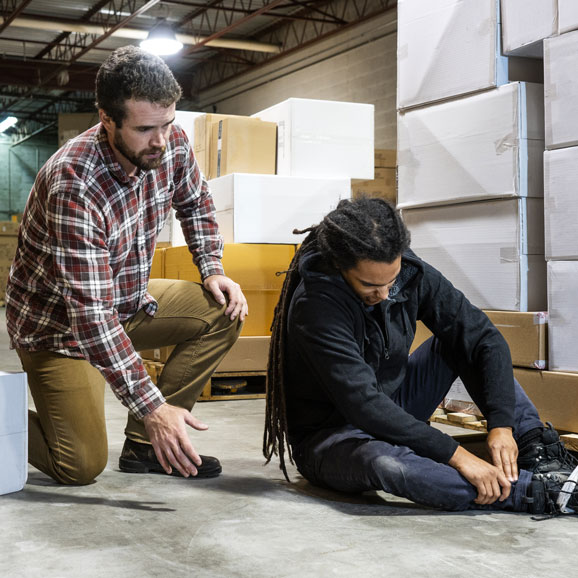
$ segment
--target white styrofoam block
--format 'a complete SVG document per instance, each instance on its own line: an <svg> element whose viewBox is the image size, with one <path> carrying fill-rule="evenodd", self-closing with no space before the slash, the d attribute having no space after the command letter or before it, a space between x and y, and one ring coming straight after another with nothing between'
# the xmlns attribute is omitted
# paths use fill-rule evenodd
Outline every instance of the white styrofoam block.
<svg viewBox="0 0 578 578"><path fill-rule="evenodd" d="M264 121L277 123L278 129L277 154L277 174L283 176L316 177L370 179L374 179L374 105L368 104L297 98L291 98L283 102L251 115Z"/></svg>
<svg viewBox="0 0 578 578"><path fill-rule="evenodd" d="M495 89L399 114L398 131L398 206L403 208L518 196L543 196L542 158L544 149L543 85L526 83L511 83Z"/></svg>
<svg viewBox="0 0 578 578"><path fill-rule="evenodd" d="M553 149L577 145L578 141L578 31L544 40L544 88L545 110L545 144L547 149Z"/></svg>
<svg viewBox="0 0 578 578"><path fill-rule="evenodd" d="M559 34L567 33L578 28L578 2L575 0L558 0L559 31Z"/></svg>
<svg viewBox="0 0 578 578"><path fill-rule="evenodd" d="M216 210L216 216L220 231L226 243L262 243L293 244L301 242L305 235L293 235L293 229L303 229L319 223L327 213L335 208L340 200L350 198L351 194L351 181L345 178L333 179L294 177L235 173L214 179L209 182Z"/></svg>
<svg viewBox="0 0 578 578"><path fill-rule="evenodd" d="M536 311L544 310L546 305L546 265L544 257L543 214L543 198L515 198L403 210L403 218L411 233L411 245L416 254L440 271L478 307L491 310Z"/></svg>
<svg viewBox="0 0 578 578"><path fill-rule="evenodd" d="M18 491L22 489L26 483L28 470L27 465L28 456L27 407L27 379L25 373L6 373L0 371L0 495Z"/></svg>
<svg viewBox="0 0 578 578"><path fill-rule="evenodd" d="M578 261L549 261L547 269L548 285L548 308L549 312L548 331L549 357L549 370L554 371L578 371L578 307L576 307L576 296L578 292Z"/></svg>
<svg viewBox="0 0 578 578"><path fill-rule="evenodd" d="M544 184L545 238L545 255L548 260L578 260L578 236L577 232L578 216L578 147L570 147L562 149L544 152Z"/></svg>
<svg viewBox="0 0 578 578"><path fill-rule="evenodd" d="M179 125L185 132L192 146L194 143L194 122L197 117L206 114L201 112L183 111L176 110L175 113L175 124Z"/></svg>
<svg viewBox="0 0 578 578"><path fill-rule="evenodd" d="M506 84L508 77L507 58L501 55L499 25L499 0L398 0L398 87L397 98L398 110Z"/></svg>
<svg viewBox="0 0 578 578"><path fill-rule="evenodd" d="M543 57L543 40L558 33L558 0L501 0L502 32L502 38L503 54L539 58Z"/></svg>

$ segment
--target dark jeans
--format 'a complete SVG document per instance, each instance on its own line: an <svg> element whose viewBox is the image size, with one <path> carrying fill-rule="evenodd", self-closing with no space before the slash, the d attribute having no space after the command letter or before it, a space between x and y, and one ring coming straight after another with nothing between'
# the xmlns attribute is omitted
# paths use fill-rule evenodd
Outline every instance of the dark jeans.
<svg viewBox="0 0 578 578"><path fill-rule="evenodd" d="M476 488L452 467L418 455L406 447L393 445L375 438L350 424L339 428L320 431L293 448L293 456L302 475L314 484L346 492L361 492L371 490L382 490L420 504L445 510L490 509L525 511L526 507L522 501L531 478L530 472L521 471L508 499L488 506L479 506L473 502L477 496ZM439 354L435 338L430 338L410 356L407 381L393 396L394 401L417 419L427 421L446 395L456 376ZM537 411L517 381L515 385L515 437L517 438L531 429L543 426Z"/></svg>

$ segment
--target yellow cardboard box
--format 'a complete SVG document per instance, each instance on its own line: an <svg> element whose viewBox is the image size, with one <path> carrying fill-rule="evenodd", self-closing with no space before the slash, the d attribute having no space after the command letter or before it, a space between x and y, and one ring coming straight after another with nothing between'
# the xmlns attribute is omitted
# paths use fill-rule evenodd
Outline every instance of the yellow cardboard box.
<svg viewBox="0 0 578 578"><path fill-rule="evenodd" d="M222 262L227 275L240 285L248 301L249 315L245 320L242 335L262 336L269 335L275 307L280 295L285 275L276 274L287 270L295 253L295 245L253 244L225 244ZM165 252L165 278L174 279L183 279L201 283L200 276L187 247L170 247Z"/></svg>

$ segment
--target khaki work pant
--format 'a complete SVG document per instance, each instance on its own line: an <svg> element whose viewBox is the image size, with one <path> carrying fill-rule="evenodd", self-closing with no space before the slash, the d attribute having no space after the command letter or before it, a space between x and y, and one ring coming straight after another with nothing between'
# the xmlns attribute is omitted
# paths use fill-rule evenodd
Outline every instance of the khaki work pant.
<svg viewBox="0 0 578 578"><path fill-rule="evenodd" d="M47 351L32 352L17 350L26 372L36 411L29 411L29 463L62 484L88 484L103 471L109 458L104 409L105 381L101 373L86 361ZM124 323L124 328L137 351L171 345L176 345L161 374L157 385L169 404L191 410L216 367L237 339L242 326L238 318L234 321L224 314L225 307L218 304L209 292L199 285L188 281L159 279L150 281L148 289L159 305L156 315L152 318L142 311ZM134 441L149 442L142 421L129 415L125 431L126 436Z"/></svg>

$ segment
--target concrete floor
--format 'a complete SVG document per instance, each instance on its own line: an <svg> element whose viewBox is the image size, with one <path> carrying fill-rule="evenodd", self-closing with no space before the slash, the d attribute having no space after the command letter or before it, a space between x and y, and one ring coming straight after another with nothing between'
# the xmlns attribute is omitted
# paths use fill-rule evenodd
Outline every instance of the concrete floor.
<svg viewBox="0 0 578 578"><path fill-rule="evenodd" d="M197 404L193 413L211 426L209 432L192 434L195 446L203 453L220 457L225 472L214 480L185 480L156 475L122 474L116 466L123 441L124 409L110 392L106 399L110 454L108 467L93 485L82 487L59 487L31 466L24 491L0 497L0 578L132 577L330 577L402 577L407 576L457 578L479 576L541 578L573 577L577 575L578 516L538 522L524 514L471 512L455 514L432 511L381 492L357 497L345 496L314 488L293 472L294 484L285 483L276 464L265 467L261 452L264 400L207 402ZM19 370L18 358L7 347L4 309L0 309L0 370Z"/></svg>

